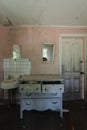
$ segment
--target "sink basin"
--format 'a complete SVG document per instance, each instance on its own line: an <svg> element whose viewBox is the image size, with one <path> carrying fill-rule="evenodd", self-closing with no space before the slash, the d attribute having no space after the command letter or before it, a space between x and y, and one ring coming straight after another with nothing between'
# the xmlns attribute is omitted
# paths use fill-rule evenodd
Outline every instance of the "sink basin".
<svg viewBox="0 0 87 130"><path fill-rule="evenodd" d="M3 80L1 83L1 88L4 89L13 89L18 87L18 81L13 79L8 79L10 80Z"/></svg>

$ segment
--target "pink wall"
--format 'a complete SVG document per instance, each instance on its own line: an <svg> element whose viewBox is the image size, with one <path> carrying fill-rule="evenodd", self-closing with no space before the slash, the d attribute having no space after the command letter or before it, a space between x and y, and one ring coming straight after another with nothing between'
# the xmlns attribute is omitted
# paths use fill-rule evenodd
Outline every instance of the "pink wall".
<svg viewBox="0 0 87 130"><path fill-rule="evenodd" d="M5 26L1 27L0 28L0 80L4 79L3 78L3 74L2 59L8 57L12 57L12 46L13 44L17 44L21 45L22 52L22 57L26 58L30 58L32 62L32 69L31 73L34 74L58 74L58 50L59 34L81 34L87 34L87 28L79 28L61 27L41 27L19 26L3 27ZM44 43L45 42L51 42L55 44L55 54L54 63L49 64L43 63L41 61L41 55L42 43Z"/></svg>
<svg viewBox="0 0 87 130"><path fill-rule="evenodd" d="M83 33L83 34L87 33L87 28L72 28L68 27L70 28L58 27L27 27L29 26L23 27L17 27L19 26L12 28L13 34L15 39L14 40L14 44L18 44L21 45L22 51L22 57L26 57L31 59L32 63L32 69L31 73L34 74L58 74L58 46L59 38L59 34L70 34L75 33L73 34L77 33L75 34ZM45 42L51 42L55 44L55 54L54 63L49 64L43 63L41 61L41 55L42 43L44 43Z"/></svg>
<svg viewBox="0 0 87 130"><path fill-rule="evenodd" d="M12 46L10 42L9 41L9 37L8 28L2 27L0 27L0 81L3 80L3 58L11 57L12 50ZM3 96L3 91L4 90L0 89L0 98L4 97Z"/></svg>

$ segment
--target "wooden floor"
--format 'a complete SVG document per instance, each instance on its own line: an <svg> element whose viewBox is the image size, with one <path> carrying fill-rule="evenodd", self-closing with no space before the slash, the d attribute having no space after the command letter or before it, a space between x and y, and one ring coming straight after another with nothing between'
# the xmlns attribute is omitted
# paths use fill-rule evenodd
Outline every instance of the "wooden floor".
<svg viewBox="0 0 87 130"><path fill-rule="evenodd" d="M12 106L9 108L5 105L0 105L0 130L87 130L87 106L86 102L82 101L65 101L64 104L64 110L69 110L69 112L64 112L64 117L62 120L59 116L59 114L58 112L54 112L49 110L43 112L33 111L24 111L24 116L23 120L20 120L19 115L19 106Z"/></svg>
<svg viewBox="0 0 87 130"><path fill-rule="evenodd" d="M76 101L68 101L64 102L64 108L66 108L71 112L67 113L70 115L68 116L67 114L67 118L70 118L70 120L66 119L69 123L68 127L71 128L73 129L71 130L75 129L73 130L87 130L87 102L86 102L83 100L78 100Z"/></svg>

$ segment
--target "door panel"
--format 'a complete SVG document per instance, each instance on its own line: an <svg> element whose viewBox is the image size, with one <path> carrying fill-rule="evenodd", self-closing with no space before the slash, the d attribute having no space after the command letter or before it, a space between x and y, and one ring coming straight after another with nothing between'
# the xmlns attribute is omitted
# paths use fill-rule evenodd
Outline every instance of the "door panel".
<svg viewBox="0 0 87 130"><path fill-rule="evenodd" d="M65 42L62 47L62 52L63 50L62 57L62 61L63 73L65 74L67 74L65 73L70 74L71 68L71 52L70 54L71 47L69 43L70 42Z"/></svg>
<svg viewBox="0 0 87 130"><path fill-rule="evenodd" d="M74 88L73 86L73 92L80 92L80 80L77 78L75 78L73 84Z"/></svg>
<svg viewBox="0 0 87 130"><path fill-rule="evenodd" d="M71 85L70 87L71 82L70 78L63 78L65 79L64 82L64 93L70 93L71 91Z"/></svg>
<svg viewBox="0 0 87 130"><path fill-rule="evenodd" d="M81 57L82 53L81 55L82 50L81 52L81 47L82 43L79 42L81 41L76 42L74 41L71 46L72 46L72 54L73 60L72 58L73 65L73 69L72 67L74 73L75 72L79 72L81 68L80 65ZM75 43L74 44L74 42L75 42Z"/></svg>
<svg viewBox="0 0 87 130"><path fill-rule="evenodd" d="M82 78L80 71L81 73L83 63L82 60L83 60L82 57L83 40L79 38L80 39L70 38L63 38L62 41L62 61L61 59L62 63L62 75L64 79L64 91L65 89L64 97L66 100L71 99L80 99L81 97L81 90L82 86L80 85L82 85L81 80L82 82L81 78Z"/></svg>

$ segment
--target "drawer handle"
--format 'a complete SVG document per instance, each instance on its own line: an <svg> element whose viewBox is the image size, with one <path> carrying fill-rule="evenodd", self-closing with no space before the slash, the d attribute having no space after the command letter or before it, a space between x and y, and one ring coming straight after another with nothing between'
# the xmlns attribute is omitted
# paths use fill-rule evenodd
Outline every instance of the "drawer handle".
<svg viewBox="0 0 87 130"><path fill-rule="evenodd" d="M31 93L26 93L26 96L31 96Z"/></svg>
<svg viewBox="0 0 87 130"><path fill-rule="evenodd" d="M26 102L26 105L31 105L31 102Z"/></svg>
<svg viewBox="0 0 87 130"><path fill-rule="evenodd" d="M46 87L45 90L46 91L47 91Z"/></svg>
<svg viewBox="0 0 87 130"><path fill-rule="evenodd" d="M38 88L35 89L38 90Z"/></svg>
<svg viewBox="0 0 87 130"><path fill-rule="evenodd" d="M59 89L62 90L62 88Z"/></svg>
<svg viewBox="0 0 87 130"><path fill-rule="evenodd" d="M56 93L52 93L53 96L56 96L58 94Z"/></svg>
<svg viewBox="0 0 87 130"><path fill-rule="evenodd" d="M24 90L24 88L21 88L21 90Z"/></svg>
<svg viewBox="0 0 87 130"><path fill-rule="evenodd" d="M57 102L52 102L52 104L57 104Z"/></svg>

